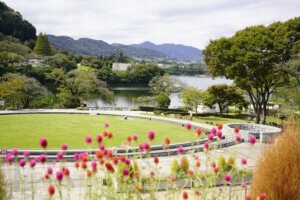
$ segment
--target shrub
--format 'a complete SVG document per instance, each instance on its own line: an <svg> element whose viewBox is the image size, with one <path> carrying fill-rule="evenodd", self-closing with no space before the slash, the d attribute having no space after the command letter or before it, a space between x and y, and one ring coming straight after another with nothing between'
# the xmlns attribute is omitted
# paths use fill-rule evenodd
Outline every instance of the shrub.
<svg viewBox="0 0 300 200"><path fill-rule="evenodd" d="M156 115L161 115L162 111L158 110L154 110L153 113Z"/></svg>
<svg viewBox="0 0 300 200"><path fill-rule="evenodd" d="M157 107L143 106L139 106L139 110L142 111L146 111L151 112L155 110L156 108Z"/></svg>
<svg viewBox="0 0 300 200"><path fill-rule="evenodd" d="M253 176L253 183L251 186L251 193L252 197L256 197L262 192L266 194L267 199L280 200L299 199L300 195L300 136L300 132L299 128L295 128L293 119L289 119L289 124L287 129L281 135L277 137L275 143L271 144L264 152L262 156L258 161L256 165L256 169Z"/></svg>
<svg viewBox="0 0 300 200"><path fill-rule="evenodd" d="M177 159L174 159L171 166L171 172L172 174L176 174L178 172L180 168L179 169L179 164Z"/></svg>
<svg viewBox="0 0 300 200"><path fill-rule="evenodd" d="M188 172L189 168L189 162L186 156L184 156L181 158L180 167L186 174Z"/></svg>
<svg viewBox="0 0 300 200"><path fill-rule="evenodd" d="M235 158L234 158L231 156L230 156L227 161L227 165L228 169L232 169L235 168Z"/></svg>
<svg viewBox="0 0 300 200"><path fill-rule="evenodd" d="M218 169L225 169L226 167L226 162L225 158L221 155L218 160L217 165Z"/></svg>

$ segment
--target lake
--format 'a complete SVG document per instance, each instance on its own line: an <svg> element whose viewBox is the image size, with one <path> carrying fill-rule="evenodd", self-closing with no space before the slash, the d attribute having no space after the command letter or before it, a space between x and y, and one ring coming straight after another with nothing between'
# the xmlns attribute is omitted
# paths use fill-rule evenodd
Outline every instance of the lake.
<svg viewBox="0 0 300 200"><path fill-rule="evenodd" d="M94 101L87 103L90 106L94 106L103 107L109 107L113 106L118 107L124 107L131 108L138 107L139 104L133 102L133 99L142 96L146 96L150 95L149 91L149 87L143 86L129 86L123 85L125 86L113 86L109 87L109 90L113 91L115 96L115 104L109 104L105 103L100 99L95 99ZM233 81L223 78L217 78L213 79L209 77L203 77L181 76L171 76L177 78L181 81L185 83L189 86L192 86L202 90L206 90L209 86L213 85L222 84L226 84L231 85ZM183 105L179 96L179 94L172 94L170 97L171 101L170 108L175 108L182 107Z"/></svg>

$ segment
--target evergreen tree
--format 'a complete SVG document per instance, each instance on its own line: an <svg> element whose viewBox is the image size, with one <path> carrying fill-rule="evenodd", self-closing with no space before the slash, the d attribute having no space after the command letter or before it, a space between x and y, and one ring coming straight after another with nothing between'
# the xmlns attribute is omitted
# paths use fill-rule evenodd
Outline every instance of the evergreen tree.
<svg viewBox="0 0 300 200"><path fill-rule="evenodd" d="M34 53L41 55L43 55L48 56L46 55L51 55L51 50L48 39L47 35L45 34L40 33L37 40L34 50Z"/></svg>

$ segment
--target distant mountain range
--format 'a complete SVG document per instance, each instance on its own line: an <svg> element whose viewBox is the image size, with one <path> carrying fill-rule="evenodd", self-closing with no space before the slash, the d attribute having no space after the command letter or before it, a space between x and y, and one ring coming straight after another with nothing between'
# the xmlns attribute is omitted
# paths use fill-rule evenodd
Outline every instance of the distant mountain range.
<svg viewBox="0 0 300 200"><path fill-rule="evenodd" d="M165 44L157 45L153 43L149 42L145 42L140 44L126 45L121 44L117 43L109 44L101 40L97 40L86 38L81 38L75 41L73 38L65 36L60 36L48 35L48 38L51 45L58 49L65 49L74 52L75 54L94 55L98 55L100 54L106 56L116 52L116 49L119 49L119 51L128 56L134 58L142 59L163 60L182 60L186 61L197 60L202 60L202 51L196 48L188 46L172 44Z"/></svg>

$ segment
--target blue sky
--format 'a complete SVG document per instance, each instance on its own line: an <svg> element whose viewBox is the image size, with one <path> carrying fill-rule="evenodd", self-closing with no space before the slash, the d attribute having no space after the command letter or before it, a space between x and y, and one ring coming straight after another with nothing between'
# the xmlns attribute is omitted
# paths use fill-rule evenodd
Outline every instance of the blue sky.
<svg viewBox="0 0 300 200"><path fill-rule="evenodd" d="M300 1L296 0L239 0L142 0L4 0L4 2L14 9L20 12L24 18L34 24L38 32L43 32L48 34L63 35L69 36L77 39L81 37L85 37L103 40L110 43L115 43L131 44L149 41L159 44L164 43L173 43L193 46L202 49L208 44L210 39L216 39L222 36L228 37L233 35L237 31L246 27L261 24L267 25L275 21L285 21L291 18L299 16L300 6Z"/></svg>

